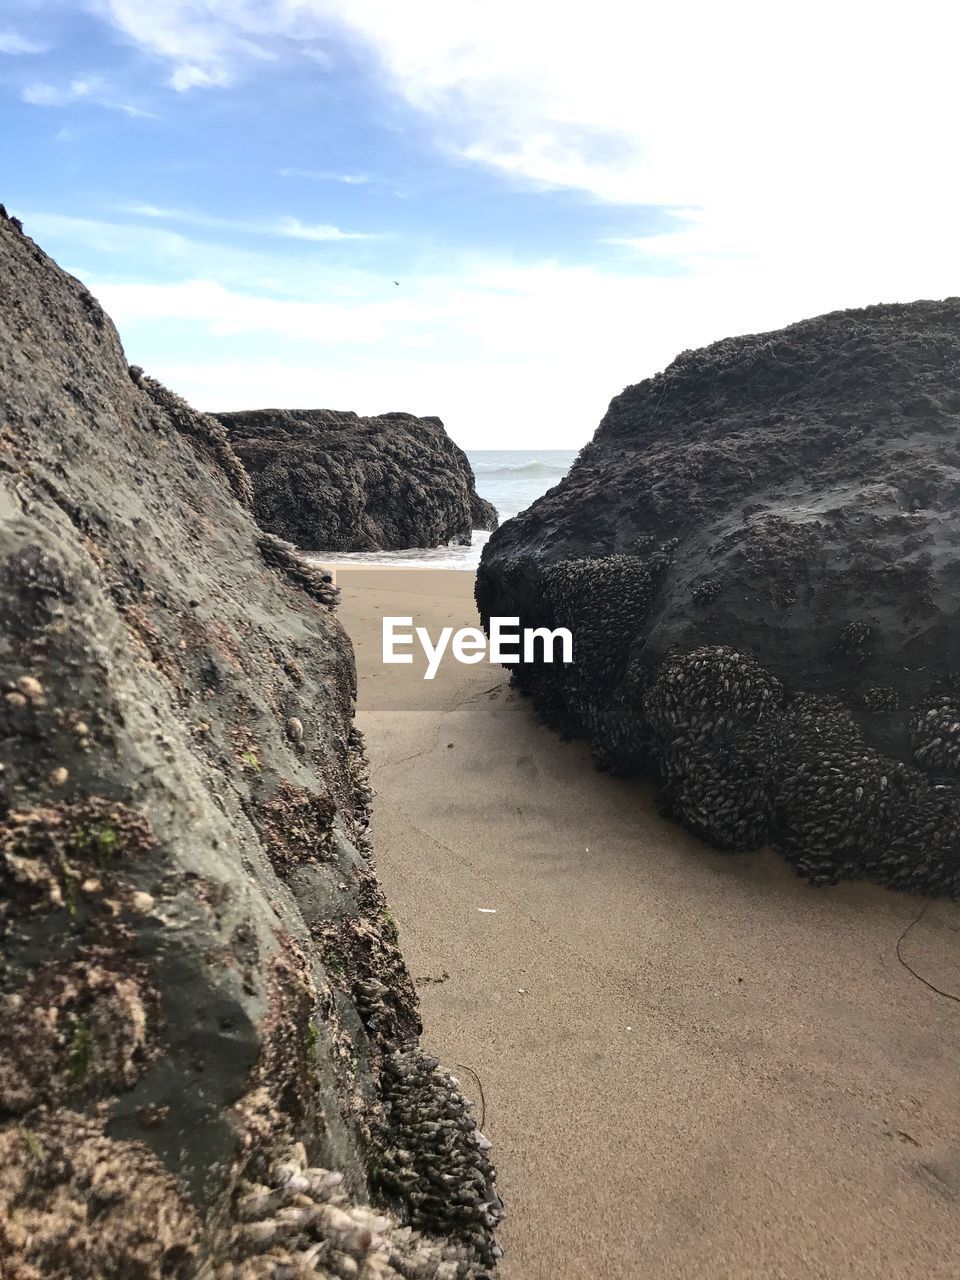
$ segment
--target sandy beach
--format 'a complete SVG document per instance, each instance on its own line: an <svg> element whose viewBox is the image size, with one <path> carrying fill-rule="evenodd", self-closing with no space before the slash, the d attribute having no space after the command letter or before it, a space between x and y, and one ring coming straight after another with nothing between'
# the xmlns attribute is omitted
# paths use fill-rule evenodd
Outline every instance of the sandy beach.
<svg viewBox="0 0 960 1280"><path fill-rule="evenodd" d="M503 1234L505 1280L739 1278L954 1277L960 1215L960 1003L932 991L906 969L902 961L943 992L960 992L957 904L923 901L861 884L814 891L773 854L718 856L659 816L651 787L599 775L582 743L565 743L541 726L498 667L444 661L435 682L422 681L421 668L381 664L381 618L404 614L432 630L476 624L471 573L436 570L338 570L341 618L354 639L359 671L359 724L367 737L376 792L375 838L379 869L421 997L426 1045L457 1075L484 1111L508 1214Z"/></svg>

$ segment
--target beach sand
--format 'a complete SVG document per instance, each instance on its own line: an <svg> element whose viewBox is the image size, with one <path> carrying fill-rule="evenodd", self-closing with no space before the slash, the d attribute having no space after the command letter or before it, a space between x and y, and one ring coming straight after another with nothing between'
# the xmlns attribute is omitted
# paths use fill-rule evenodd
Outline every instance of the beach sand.
<svg viewBox="0 0 960 1280"><path fill-rule="evenodd" d="M565 743L540 725L499 667L444 662L435 682L421 680L422 669L381 663L381 617L406 614L430 629L476 624L471 575L450 570L339 570L341 618L355 641L360 680L358 722L367 737L376 792L374 833L379 869L421 997L426 1043L479 1102L479 1079L508 1217L502 1232L504 1280L636 1280L952 1277L960 1274L960 1004L928 989L897 960L897 939L925 907L921 900L859 884L815 891L771 853L731 857L716 854L659 816L652 788L597 773L582 743ZM960 993L960 909L934 901L902 940L902 958L933 985Z"/></svg>

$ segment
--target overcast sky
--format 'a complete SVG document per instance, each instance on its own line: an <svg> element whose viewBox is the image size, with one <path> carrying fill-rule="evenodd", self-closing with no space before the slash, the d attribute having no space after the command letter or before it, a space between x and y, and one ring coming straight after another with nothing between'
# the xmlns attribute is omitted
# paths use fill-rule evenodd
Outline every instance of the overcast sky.
<svg viewBox="0 0 960 1280"><path fill-rule="evenodd" d="M0 20L3 199L45 249L88 283L116 320L129 356L202 408L321 407L437 413L466 447L570 447L587 440L613 394L664 366L678 351L735 333L770 328L837 307L960 293L957 64L960 6L946 3L717 3L531 0L18 0Z"/></svg>

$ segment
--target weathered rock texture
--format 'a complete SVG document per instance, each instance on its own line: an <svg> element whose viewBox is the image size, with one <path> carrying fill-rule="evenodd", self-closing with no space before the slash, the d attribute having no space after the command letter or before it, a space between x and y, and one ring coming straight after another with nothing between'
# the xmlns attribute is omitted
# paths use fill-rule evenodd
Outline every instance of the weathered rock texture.
<svg viewBox="0 0 960 1280"><path fill-rule="evenodd" d="M0 1250L0 1273L10 1280L151 1280L155 1277L481 1277L499 1252L491 1232L501 1212L482 1138L455 1083L419 1052L416 999L371 862L370 799L363 745L353 726L355 674L351 644L334 616L331 582L243 509L249 486L221 427L127 365L115 329L84 286L62 272L4 214L0 219Z"/></svg>
<svg viewBox="0 0 960 1280"><path fill-rule="evenodd" d="M396 413L364 418L348 412L263 410L217 414L253 482L253 509L261 526L307 550L350 551L435 547L454 542L469 544L472 529L495 529L498 515L490 503L476 495L473 471L465 453L449 438L439 418Z"/></svg>
<svg viewBox="0 0 960 1280"><path fill-rule="evenodd" d="M575 634L575 666L520 666L514 676L551 724L589 739L602 766L623 772L655 771L671 814L722 850L752 849L769 841L814 881L861 877L931 893L956 894L960 886L960 314L960 299L835 313L767 334L728 340L680 356L664 372L619 394L565 481L490 538L477 577L481 615L520 615L525 624L569 625Z"/></svg>

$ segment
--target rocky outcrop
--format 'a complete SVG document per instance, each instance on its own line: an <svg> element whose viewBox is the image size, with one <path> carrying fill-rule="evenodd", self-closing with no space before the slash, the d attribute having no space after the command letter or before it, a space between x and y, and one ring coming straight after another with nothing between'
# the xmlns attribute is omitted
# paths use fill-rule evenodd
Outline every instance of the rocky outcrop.
<svg viewBox="0 0 960 1280"><path fill-rule="evenodd" d="M490 538L476 580L481 615L520 615L526 625L568 625L575 635L575 666L518 666L514 676L552 725L589 739L602 766L627 773L652 770L660 779L668 812L720 849L741 850L771 843L814 881L861 877L925 892L955 895L960 887L960 357L960 299L835 313L772 333L732 339L679 356L664 372L619 394L565 481Z"/></svg>
<svg viewBox="0 0 960 1280"><path fill-rule="evenodd" d="M231 1280L286 1276L483 1277L498 1253L492 1231L501 1212L483 1139L456 1084L418 1046L417 1002L371 861L369 788L362 740L353 725L355 674L351 645L336 618L331 580L251 518L249 485L222 428L126 364L115 329L85 287L58 269L5 215L0 217L0 1091L0 1273L16 1280L118 1280L205 1276Z"/></svg>
<svg viewBox="0 0 960 1280"><path fill-rule="evenodd" d="M452 542L470 544L472 529L495 529L498 515L490 503L476 495L474 475L466 454L449 438L439 418L396 413L364 418L350 412L263 410L217 414L253 483L253 510L262 527L309 551L362 551L438 547Z"/></svg>
<svg viewBox="0 0 960 1280"><path fill-rule="evenodd" d="M472 530L487 531L494 531L499 525L499 515L493 504L473 491L470 496L471 524ZM472 478L472 467L470 473ZM471 479L471 484L475 483Z"/></svg>

